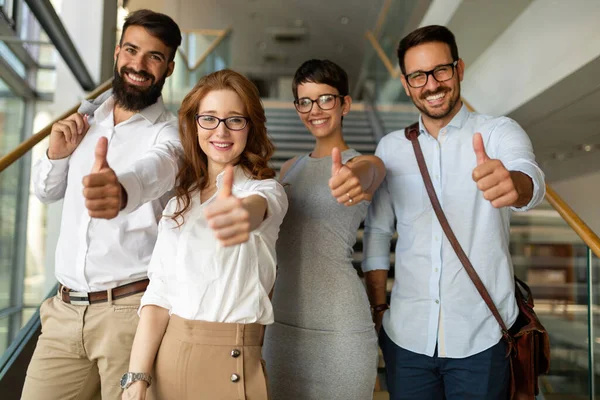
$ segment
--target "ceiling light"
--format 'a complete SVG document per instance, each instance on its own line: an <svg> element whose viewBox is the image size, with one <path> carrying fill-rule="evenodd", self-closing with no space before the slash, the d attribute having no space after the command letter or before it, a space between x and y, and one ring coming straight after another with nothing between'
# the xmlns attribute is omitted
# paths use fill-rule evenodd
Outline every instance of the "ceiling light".
<svg viewBox="0 0 600 400"><path fill-rule="evenodd" d="M593 148L593 146L591 145L583 145L583 150L587 152L590 152Z"/></svg>
<svg viewBox="0 0 600 400"><path fill-rule="evenodd" d="M347 25L349 22L349 18L345 16L342 16L340 19L340 23L344 25Z"/></svg>

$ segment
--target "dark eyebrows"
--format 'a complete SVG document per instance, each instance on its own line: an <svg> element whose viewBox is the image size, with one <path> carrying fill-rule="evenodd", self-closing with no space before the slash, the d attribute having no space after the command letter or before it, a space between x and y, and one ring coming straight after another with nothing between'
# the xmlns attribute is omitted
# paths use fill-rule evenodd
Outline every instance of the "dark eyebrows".
<svg viewBox="0 0 600 400"><path fill-rule="evenodd" d="M166 59L166 57L162 52L156 51L153 51L149 52L150 54L159 56L160 57L164 60Z"/></svg>
<svg viewBox="0 0 600 400"><path fill-rule="evenodd" d="M450 66L454 63L453 62L449 63L436 65L433 69L429 70L419 70L412 72L408 73L408 71L405 75L407 76L412 75L416 73L423 73L432 72L438 68L441 67L445 67Z"/></svg>
<svg viewBox="0 0 600 400"><path fill-rule="evenodd" d="M166 57L162 52L158 51L150 51L147 53L154 55L156 55L160 57L164 60L166 60ZM121 47L130 47L136 50L140 50L140 47L133 44L129 42L125 42Z"/></svg>
<svg viewBox="0 0 600 400"><path fill-rule="evenodd" d="M125 46L131 47L137 50L138 48L139 50L139 47L129 42L125 42L121 47L127 47Z"/></svg>

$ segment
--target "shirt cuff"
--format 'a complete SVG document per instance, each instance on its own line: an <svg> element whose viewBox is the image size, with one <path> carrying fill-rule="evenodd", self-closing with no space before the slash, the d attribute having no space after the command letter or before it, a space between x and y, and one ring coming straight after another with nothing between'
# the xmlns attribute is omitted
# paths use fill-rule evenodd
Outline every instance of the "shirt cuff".
<svg viewBox="0 0 600 400"><path fill-rule="evenodd" d="M542 202L545 196L546 191L544 177L543 173L537 166L526 163L519 163L519 165L511 165L506 168L510 171L520 172L530 177L533 183L533 192L532 197L528 204L522 207L511 207L511 210L519 212L528 211Z"/></svg>
<svg viewBox="0 0 600 400"><path fill-rule="evenodd" d="M48 158L47 151L46 151L41 159L42 165L44 169L48 174L56 175L60 175L65 173L68 170L70 157L71 156L60 159L56 159L52 160Z"/></svg>
<svg viewBox="0 0 600 400"><path fill-rule="evenodd" d="M368 272L376 270L390 270L390 259L389 254L387 256L383 256L371 257L364 259L361 267L363 272Z"/></svg>
<svg viewBox="0 0 600 400"><path fill-rule="evenodd" d="M141 197L141 193L142 189L141 184L135 173L131 171L118 175L119 182L123 187L127 194L127 203L125 207L121 212L126 214L131 212L138 208Z"/></svg>

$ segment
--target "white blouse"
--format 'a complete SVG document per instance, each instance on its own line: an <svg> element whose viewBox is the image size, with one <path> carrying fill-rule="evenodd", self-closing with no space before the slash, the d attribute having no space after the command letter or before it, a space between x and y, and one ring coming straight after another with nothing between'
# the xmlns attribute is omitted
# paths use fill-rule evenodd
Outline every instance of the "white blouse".
<svg viewBox="0 0 600 400"><path fill-rule="evenodd" d="M145 305L158 305L185 319L214 322L271 324L274 320L272 305L268 296L274 284L276 275L276 259L275 246L280 227L288 207L287 196L282 186L275 179L255 180L248 177L241 167L235 166L232 194L241 199L256 194L267 200L267 216L258 228L251 232L248 242L233 246L221 247L204 216L203 208L214 201L221 186L222 173L217 176L217 192L203 204L199 195L193 196L191 206L184 215L185 221L179 228L171 217L178 206L175 197L168 202L159 225L158 237L148 271L150 283L141 301L140 311Z"/></svg>

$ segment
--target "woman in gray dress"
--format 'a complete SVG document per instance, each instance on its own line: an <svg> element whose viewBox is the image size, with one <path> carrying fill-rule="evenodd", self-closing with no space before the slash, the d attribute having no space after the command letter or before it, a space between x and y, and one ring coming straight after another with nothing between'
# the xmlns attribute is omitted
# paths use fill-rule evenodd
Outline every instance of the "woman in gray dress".
<svg viewBox="0 0 600 400"><path fill-rule="evenodd" d="M263 351L273 400L361 400L372 399L377 369L377 339L365 289L352 264L353 247L359 225L364 218L372 195L385 176L385 166L376 156L364 156L347 146L342 136L342 118L349 112L351 105L346 71L328 60L309 60L296 71L293 83L294 102L300 118L317 141L312 153L288 160L281 169L280 178L288 194L289 208L281 228L277 246L278 275L273 296L275 323L267 329Z"/></svg>

